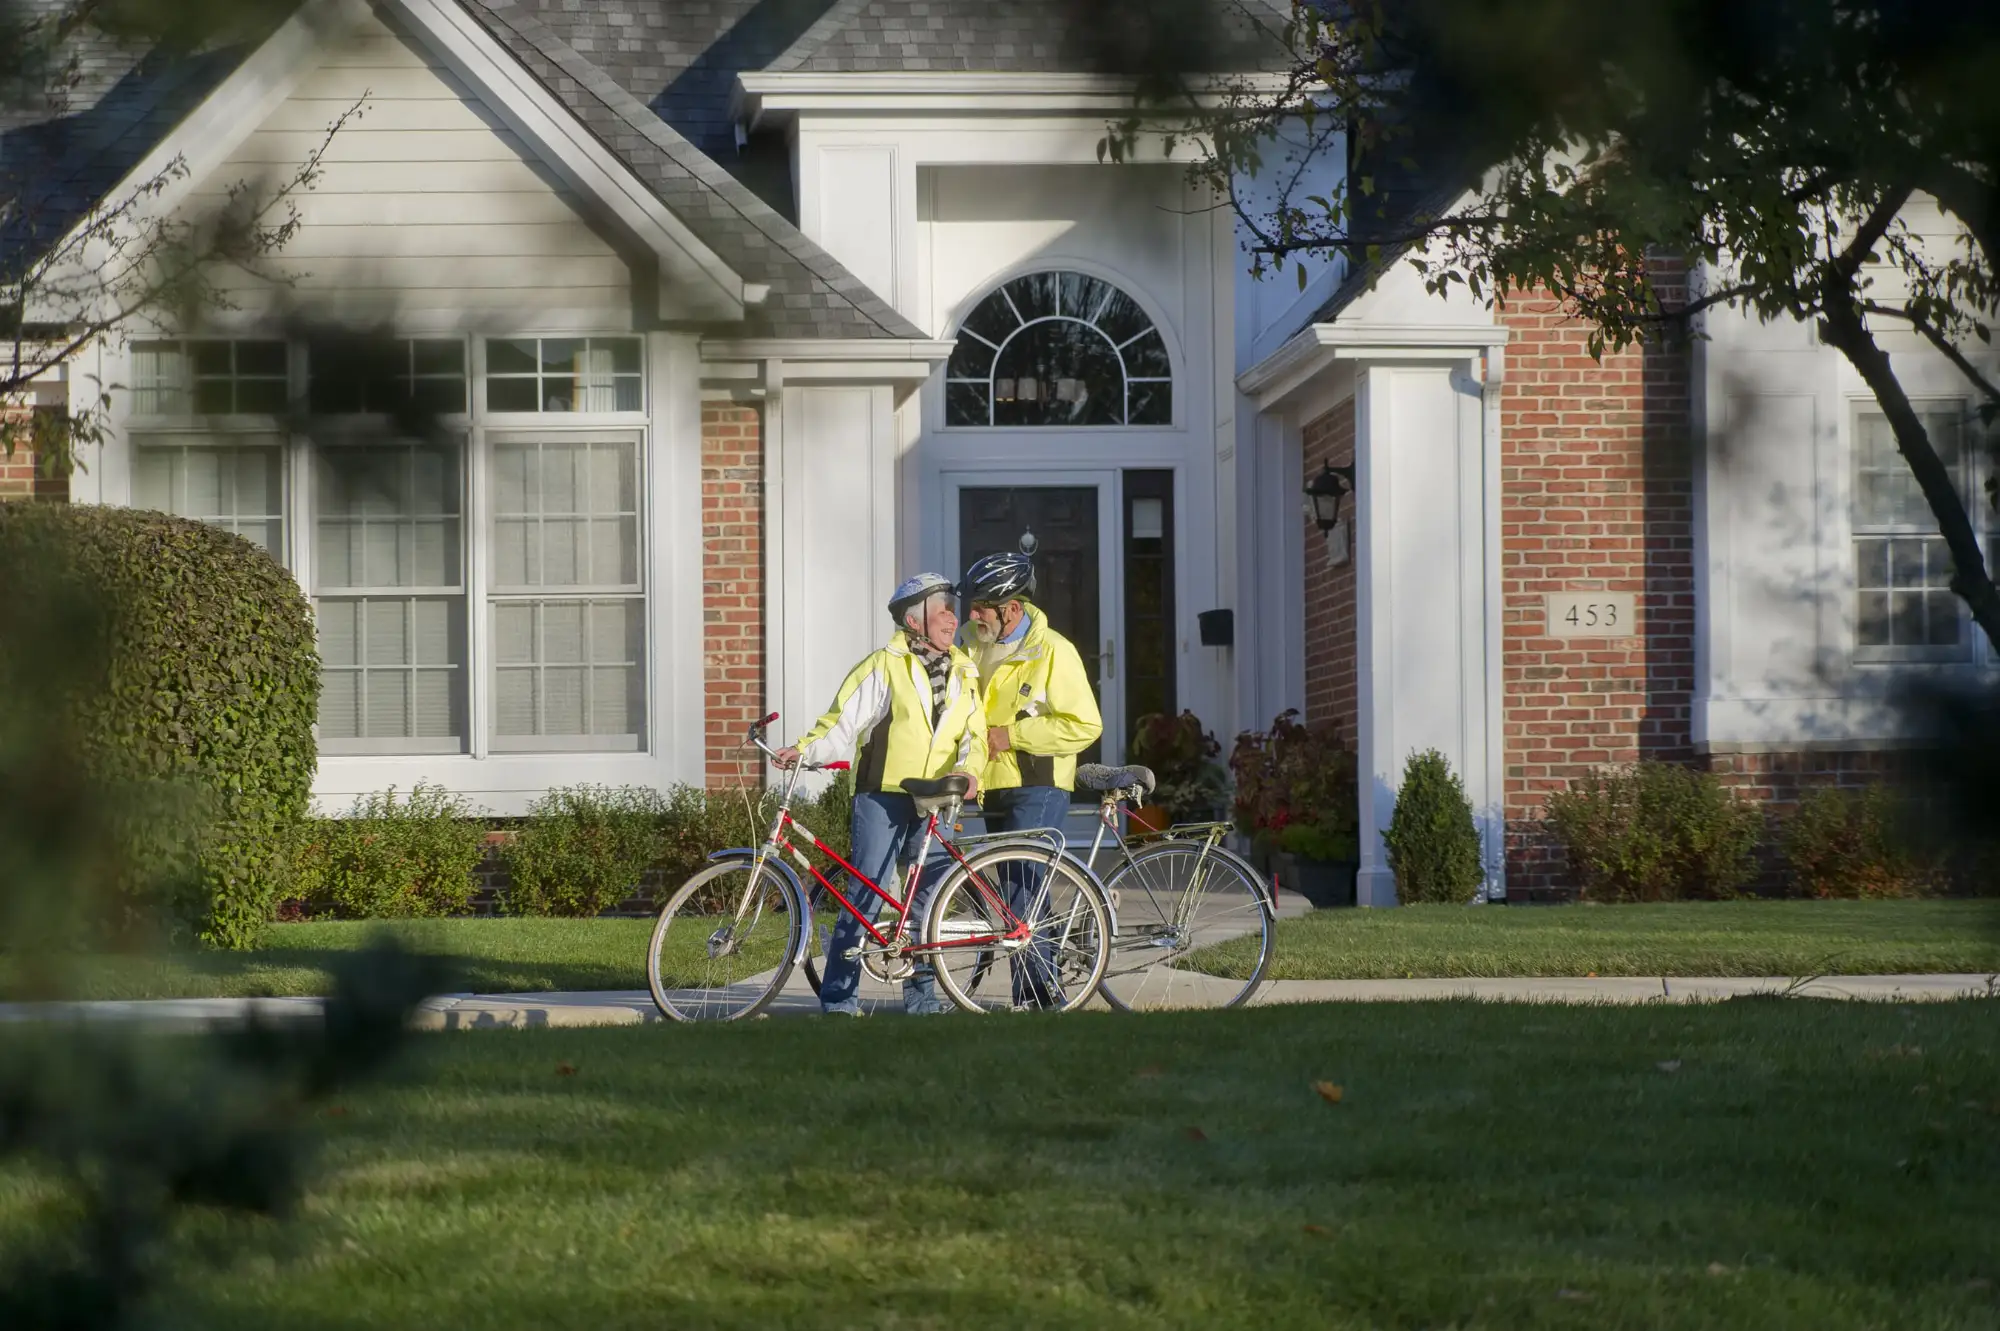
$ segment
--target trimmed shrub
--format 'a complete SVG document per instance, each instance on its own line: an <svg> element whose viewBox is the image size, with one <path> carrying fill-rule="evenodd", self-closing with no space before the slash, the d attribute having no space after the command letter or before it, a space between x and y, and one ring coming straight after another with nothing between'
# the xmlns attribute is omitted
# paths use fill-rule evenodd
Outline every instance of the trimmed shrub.
<svg viewBox="0 0 2000 1331"><path fill-rule="evenodd" d="M1824 898L1872 898L1916 896L1935 891L1942 885L1938 866L1925 864L1906 835L1902 809L1892 792L1878 784L1861 791L1823 788L1810 792L1781 824L1780 847L1795 884L1807 895Z"/></svg>
<svg viewBox="0 0 2000 1331"><path fill-rule="evenodd" d="M1630 768L1591 773L1550 796L1544 812L1547 824L1564 848L1584 899L1606 902L1728 898L1752 877L1762 817L1757 809L1737 799L1714 775L1667 763L1644 761Z"/></svg>
<svg viewBox="0 0 2000 1331"><path fill-rule="evenodd" d="M132 880L118 886L142 910L161 904L140 885L189 866L166 905L185 927L212 945L243 948L256 941L268 921L284 870L281 849L307 811L317 756L313 732L320 685L319 664L309 607L293 577L250 541L205 524L144 511L55 504L0 504L0 566L47 570L105 606L109 652L104 687L78 692L76 730L87 764L106 785L138 792L141 812L120 822ZM15 580L11 594L34 595L23 587L45 580ZM154 817L163 805L178 810L173 818Z"/></svg>
<svg viewBox="0 0 2000 1331"><path fill-rule="evenodd" d="M640 787L613 789L585 785L552 790L530 807L528 819L499 853L508 870L510 885L501 906L510 915L592 917L632 895L645 871L658 861L667 844L668 802L652 789Z"/></svg>
<svg viewBox="0 0 2000 1331"><path fill-rule="evenodd" d="M467 802L440 787L419 782L404 802L397 799L395 788L359 797L345 818L318 820L313 836L303 839L295 864L306 897L318 908L350 919L386 919L448 916L467 912L473 891L472 874L485 855L486 831Z"/></svg>
<svg viewBox="0 0 2000 1331"><path fill-rule="evenodd" d="M1464 787L1441 752L1429 750L1411 755L1384 839L1400 902L1472 902L1484 878L1481 846Z"/></svg>

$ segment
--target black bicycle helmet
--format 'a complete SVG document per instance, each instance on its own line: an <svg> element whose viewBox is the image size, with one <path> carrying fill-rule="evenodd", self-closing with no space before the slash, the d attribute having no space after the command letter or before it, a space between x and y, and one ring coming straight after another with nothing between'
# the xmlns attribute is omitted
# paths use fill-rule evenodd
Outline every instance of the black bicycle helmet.
<svg viewBox="0 0 2000 1331"><path fill-rule="evenodd" d="M1027 555L1018 553L996 553L977 560L967 571L959 586L960 593L969 601L995 603L1016 599L1032 598L1037 588L1032 562Z"/></svg>

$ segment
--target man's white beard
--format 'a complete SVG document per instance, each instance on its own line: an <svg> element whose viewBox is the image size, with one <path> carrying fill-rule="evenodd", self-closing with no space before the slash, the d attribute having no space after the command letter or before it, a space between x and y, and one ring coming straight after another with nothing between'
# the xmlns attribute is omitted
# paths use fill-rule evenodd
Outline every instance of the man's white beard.
<svg viewBox="0 0 2000 1331"><path fill-rule="evenodd" d="M974 620L972 628L977 641L982 645L992 645L997 639L999 635L995 627L983 621Z"/></svg>

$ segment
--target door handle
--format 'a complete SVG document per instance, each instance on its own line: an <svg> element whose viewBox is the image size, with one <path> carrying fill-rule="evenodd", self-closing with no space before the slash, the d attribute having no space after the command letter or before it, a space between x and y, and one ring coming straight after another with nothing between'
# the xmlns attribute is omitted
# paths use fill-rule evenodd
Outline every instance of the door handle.
<svg viewBox="0 0 2000 1331"><path fill-rule="evenodd" d="M1103 652L1100 657L1100 683L1108 683L1114 678L1116 650L1114 641L1107 639L1105 643Z"/></svg>

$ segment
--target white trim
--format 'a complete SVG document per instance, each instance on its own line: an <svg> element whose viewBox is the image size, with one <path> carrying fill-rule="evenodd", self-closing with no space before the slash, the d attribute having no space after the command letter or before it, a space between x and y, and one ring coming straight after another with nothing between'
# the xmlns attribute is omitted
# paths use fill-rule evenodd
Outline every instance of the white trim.
<svg viewBox="0 0 2000 1331"><path fill-rule="evenodd" d="M898 70L874 72L789 72L745 71L737 76L731 98L731 119L754 130L770 119L806 113L847 112L976 116L1004 112L1056 115L1083 112L1115 115L1130 111L1138 84L1132 78L1089 74ZM1206 104L1226 96L1233 89L1246 88L1267 94L1286 90L1288 77L1273 73L1208 78L1197 95Z"/></svg>
<svg viewBox="0 0 2000 1331"><path fill-rule="evenodd" d="M1487 324L1414 324L1316 323L1299 332L1271 355L1242 373L1236 380L1237 386L1262 411L1281 409L1328 366L1340 360L1429 360L1464 361L1469 354L1504 345L1512 338L1509 328Z"/></svg>
<svg viewBox="0 0 2000 1331"><path fill-rule="evenodd" d="M699 344L703 361L762 360L837 362L890 360L900 358L937 362L948 359L955 346L955 342L943 340L918 341L895 339L705 339Z"/></svg>

